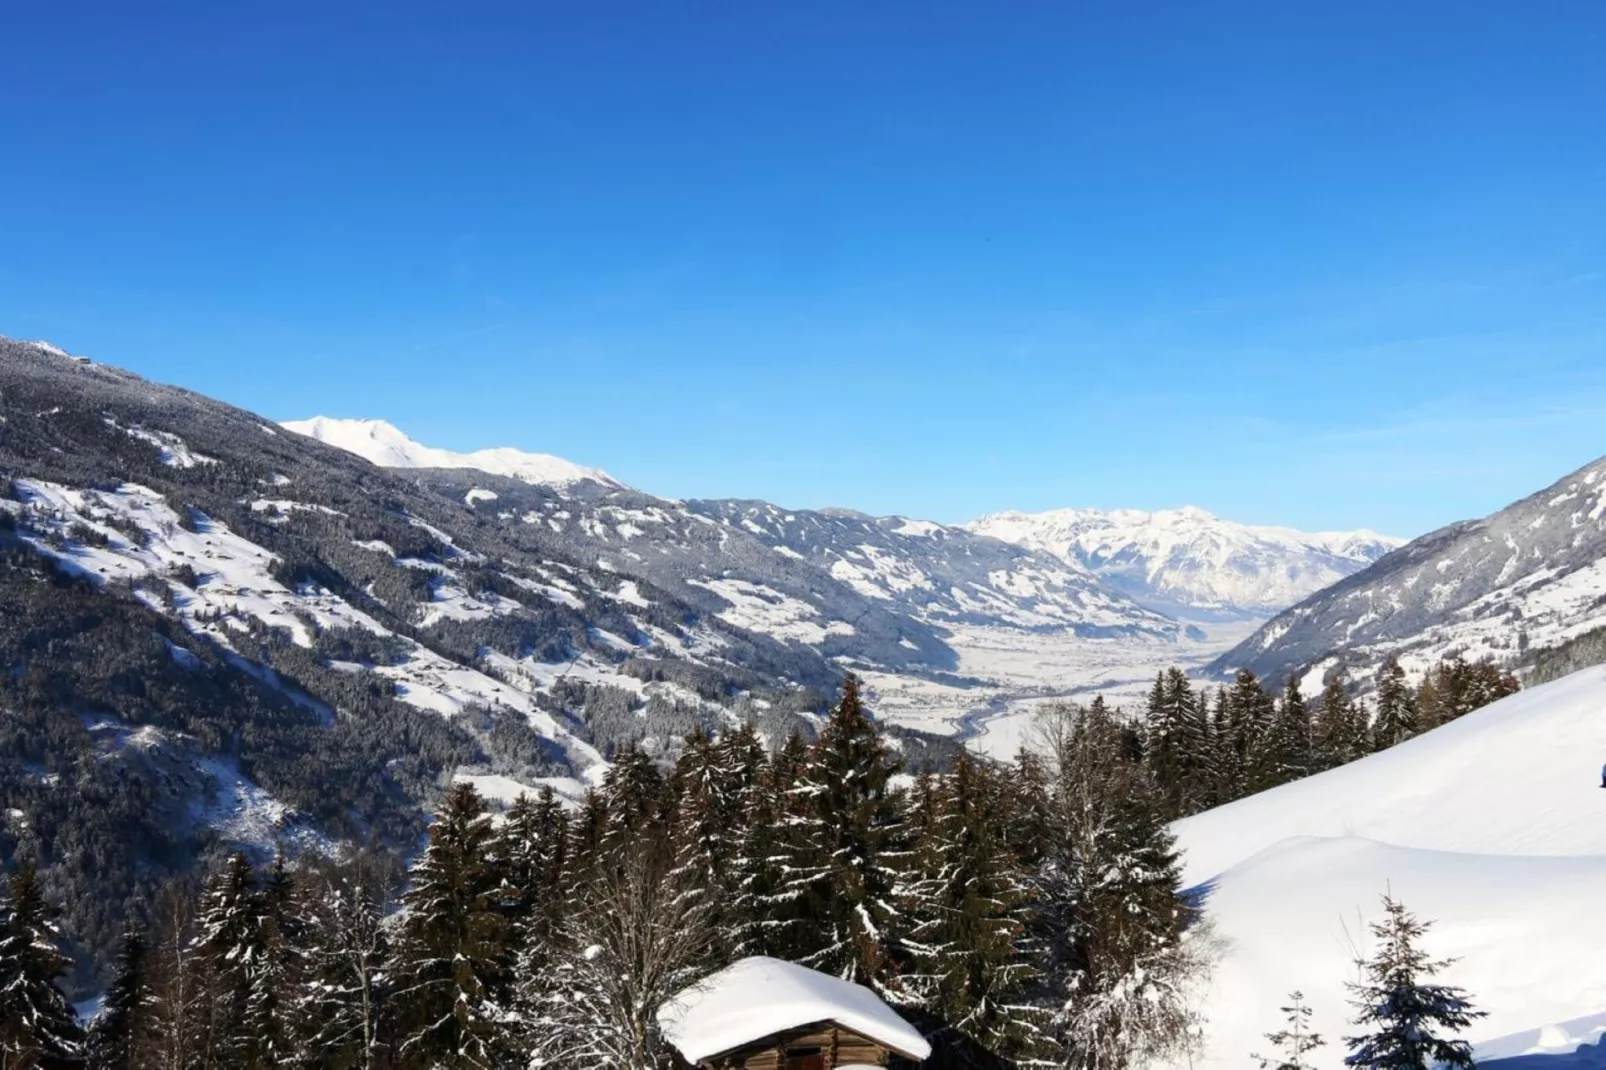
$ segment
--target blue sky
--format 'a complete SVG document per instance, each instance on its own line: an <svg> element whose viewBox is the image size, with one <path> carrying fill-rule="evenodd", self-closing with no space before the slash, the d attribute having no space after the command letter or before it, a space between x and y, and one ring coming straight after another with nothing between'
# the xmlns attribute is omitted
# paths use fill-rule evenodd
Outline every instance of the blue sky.
<svg viewBox="0 0 1606 1070"><path fill-rule="evenodd" d="M1201 505L1239 520L1413 533L1506 504L1606 451L1606 5L1580 2L1109 3L588 3L17 5L7 14L0 94L0 334L39 338L284 419L317 414L385 417L426 443L459 449L504 444L559 453L669 496L737 495L955 520L1006 507Z"/></svg>

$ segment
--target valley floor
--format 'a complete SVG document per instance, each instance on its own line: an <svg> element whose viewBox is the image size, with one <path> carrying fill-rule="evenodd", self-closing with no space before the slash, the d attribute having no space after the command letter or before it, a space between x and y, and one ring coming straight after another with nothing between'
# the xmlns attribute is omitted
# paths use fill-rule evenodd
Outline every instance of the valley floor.
<svg viewBox="0 0 1606 1070"><path fill-rule="evenodd" d="M953 629L948 641L960 657L958 676L974 683L959 684L870 670L860 674L877 717L886 722L966 740L977 752L1000 759L1012 758L1028 737L1038 707L1053 701L1089 701L1100 693L1113 705L1136 706L1143 701L1158 672L1170 666L1197 669L1242 640L1263 622L1252 620L1229 622L1188 622L1204 637L1171 643L1139 639L1086 639L1067 632L1048 633L991 627L966 626Z"/></svg>

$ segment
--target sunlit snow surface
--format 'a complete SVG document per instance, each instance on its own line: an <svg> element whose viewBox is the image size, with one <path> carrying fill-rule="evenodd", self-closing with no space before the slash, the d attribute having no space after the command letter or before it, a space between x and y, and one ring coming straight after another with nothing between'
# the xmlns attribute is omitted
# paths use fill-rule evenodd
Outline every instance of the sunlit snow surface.
<svg viewBox="0 0 1606 1070"><path fill-rule="evenodd" d="M1601 788L1601 764L1606 761L1606 668L1594 668L1516 695L1379 755L1176 823L1188 883L1202 890L1207 913L1224 948L1206 1000L1208 1051L1195 1067L1243 1067L1251 1052L1267 1052L1263 1034L1280 1027L1278 1008L1292 989L1302 990L1315 1011L1314 1028L1333 1042L1319 1053L1319 1067L1340 1067L1350 1012L1343 984L1355 978L1353 959L1368 949L1366 922L1379 918L1379 895L1387 889L1433 926L1425 942L1432 955L1458 959L1443 979L1466 988L1488 1016L1468 1034L1485 1057L1565 1053L1598 1037L1606 1017L1606 791Z"/></svg>
<svg viewBox="0 0 1606 1070"><path fill-rule="evenodd" d="M563 486L587 480L611 486L620 486L612 477L599 469L587 468L555 456L504 448L486 449L464 454L421 445L384 420L339 419L320 416L306 420L286 422L284 428L356 454L382 467L411 468L476 469L541 485ZM495 494L481 489L476 493L481 500L495 500Z"/></svg>
<svg viewBox="0 0 1606 1070"><path fill-rule="evenodd" d="M867 988L788 962L760 955L742 959L681 993L659 1010L658 1019L666 1038L689 1062L698 1062L788 1030L827 1021L835 1022L888 1048L924 1059L931 1051L926 1039Z"/></svg>

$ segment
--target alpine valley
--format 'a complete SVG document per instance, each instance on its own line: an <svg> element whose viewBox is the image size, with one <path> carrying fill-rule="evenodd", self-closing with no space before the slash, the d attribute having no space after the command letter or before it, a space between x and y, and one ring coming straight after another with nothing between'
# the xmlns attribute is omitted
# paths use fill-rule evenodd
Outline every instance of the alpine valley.
<svg viewBox="0 0 1606 1070"><path fill-rule="evenodd" d="M115 945L123 917L169 881L241 846L255 854L360 843L411 854L444 787L467 780L500 805L543 784L578 803L623 746L670 759L690 732L752 724L769 743L816 732L845 673L862 679L868 705L907 768L946 764L962 744L996 757L1013 756L1044 699L1106 699L1133 706L1166 666L1220 676L1244 664L1273 680L1346 668L1359 681L1379 658L1492 654L1514 669L1587 661L1606 612L1599 574L1606 538L1604 461L1487 520L1454 526L1408 544L1365 531L1315 534L1234 524L1200 510L1003 513L963 526L741 500L668 500L559 457L498 448L459 454L420 445L383 421L318 418L285 424L37 342L0 341L0 639L10 661L0 679L0 850L50 859L43 877L53 899L63 902L83 985Z"/></svg>

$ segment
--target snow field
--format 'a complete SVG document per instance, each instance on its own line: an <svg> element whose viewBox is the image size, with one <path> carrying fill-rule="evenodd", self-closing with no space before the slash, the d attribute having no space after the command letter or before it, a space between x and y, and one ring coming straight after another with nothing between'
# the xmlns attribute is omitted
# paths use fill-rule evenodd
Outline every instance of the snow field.
<svg viewBox="0 0 1606 1070"><path fill-rule="evenodd" d="M1370 946L1366 922L1380 918L1379 896L1388 889L1422 919L1433 922L1424 944L1435 957L1457 958L1442 980L1467 989L1476 1006L1490 1014L1466 1034L1488 1056L1567 1052L1597 1035L1606 1003L1606 795L1599 778L1606 755L1606 668L1593 668L1510 697L1378 755L1175 823L1188 885L1198 887L1222 954L1205 994L1207 1052L1195 1067L1242 1067L1252 1052L1267 1052L1263 1035L1281 1026L1278 1008L1292 989L1302 990L1315 1012L1313 1027L1330 1041L1318 1054L1318 1067L1341 1067L1350 1011L1343 984L1356 978L1353 960Z"/></svg>

